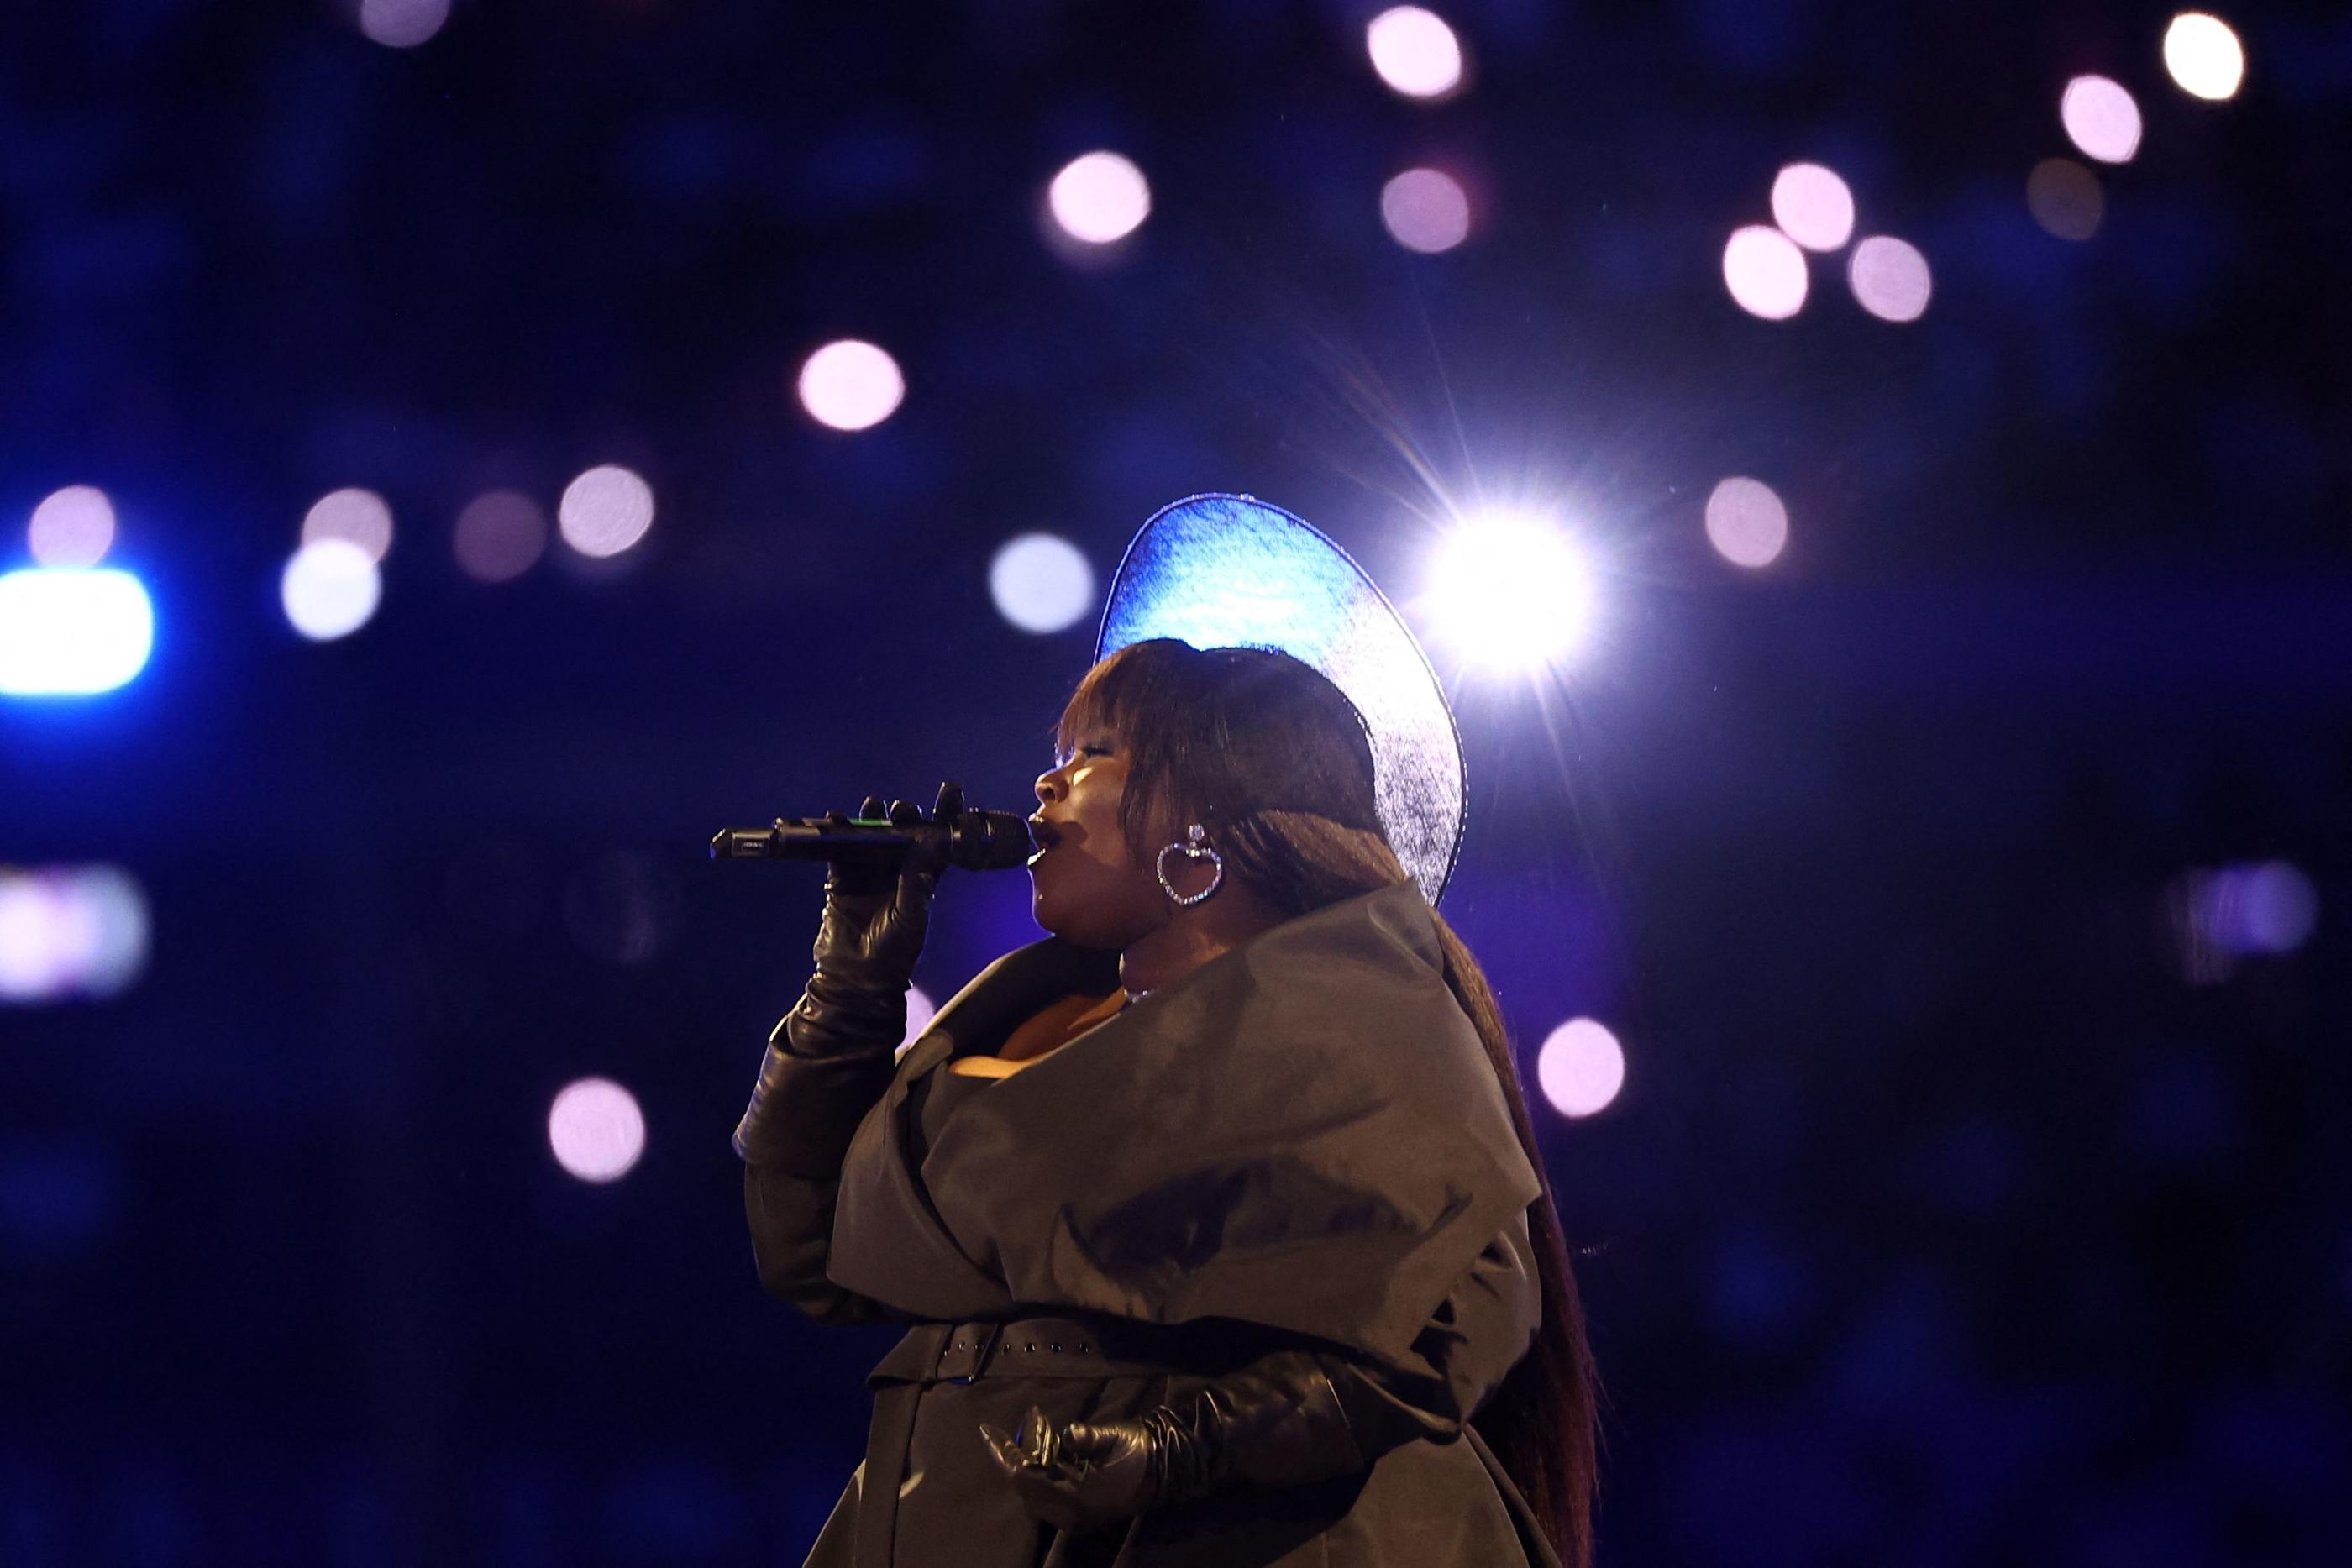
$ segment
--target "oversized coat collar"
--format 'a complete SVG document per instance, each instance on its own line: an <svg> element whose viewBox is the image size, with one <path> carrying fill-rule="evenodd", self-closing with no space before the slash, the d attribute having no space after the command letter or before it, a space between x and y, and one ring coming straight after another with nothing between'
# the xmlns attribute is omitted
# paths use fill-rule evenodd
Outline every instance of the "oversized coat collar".
<svg viewBox="0 0 2352 1568"><path fill-rule="evenodd" d="M1445 982L1433 914L1416 888L1402 883L1289 920L1150 996L1023 1071L970 1092L917 1164L908 1132L909 1090L955 1055L994 1048L1013 1025L1057 997L1116 982L1105 957L1047 940L1006 955L942 1009L859 1129L844 1166L828 1273L837 1283L917 1317L952 1321L1035 1309L1092 1311L1162 1324L1231 1318L1349 1345L1381 1359L1401 1360L1461 1273L1510 1217L1540 1193L1477 1033Z"/></svg>

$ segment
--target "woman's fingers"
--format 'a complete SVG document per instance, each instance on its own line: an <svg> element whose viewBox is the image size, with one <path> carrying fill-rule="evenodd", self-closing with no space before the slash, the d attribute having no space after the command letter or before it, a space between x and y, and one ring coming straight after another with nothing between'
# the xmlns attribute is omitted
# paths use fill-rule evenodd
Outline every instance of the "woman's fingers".
<svg viewBox="0 0 2352 1568"><path fill-rule="evenodd" d="M1044 1416L1041 1407L1031 1406L1017 1437L1009 1437L988 1422L981 1422L981 1431L992 1452L1007 1469L1054 1469L1061 1453L1058 1428Z"/></svg>
<svg viewBox="0 0 2352 1568"><path fill-rule="evenodd" d="M981 1432L992 1456L1007 1478L1017 1477L1025 1461L1020 1448L1012 1438L984 1420L981 1425Z"/></svg>

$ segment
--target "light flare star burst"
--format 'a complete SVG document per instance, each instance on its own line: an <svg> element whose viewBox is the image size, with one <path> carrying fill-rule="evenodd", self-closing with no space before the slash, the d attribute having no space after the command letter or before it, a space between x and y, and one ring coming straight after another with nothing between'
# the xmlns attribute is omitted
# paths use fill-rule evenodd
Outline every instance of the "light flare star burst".
<svg viewBox="0 0 2352 1568"><path fill-rule="evenodd" d="M1591 641L1597 616L1599 592L1591 563L1576 540L1553 520L1531 514L1486 514L1467 519L1446 533L1433 552L1418 607L1436 643L1466 665L1492 672L1514 669L1529 673L1562 669L1574 663Z"/></svg>

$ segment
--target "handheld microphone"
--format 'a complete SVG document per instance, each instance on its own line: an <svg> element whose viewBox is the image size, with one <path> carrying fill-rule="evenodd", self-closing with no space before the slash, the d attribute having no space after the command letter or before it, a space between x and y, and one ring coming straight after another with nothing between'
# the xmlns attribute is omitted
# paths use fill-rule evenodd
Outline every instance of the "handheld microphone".
<svg viewBox="0 0 2352 1568"><path fill-rule="evenodd" d="M900 825L881 818L825 817L775 820L772 827L721 829L710 841L711 857L832 862L884 866L899 864L917 852L943 855L946 864L974 871L1024 867L1034 849L1026 819L1013 813L966 810L943 821L927 821Z"/></svg>

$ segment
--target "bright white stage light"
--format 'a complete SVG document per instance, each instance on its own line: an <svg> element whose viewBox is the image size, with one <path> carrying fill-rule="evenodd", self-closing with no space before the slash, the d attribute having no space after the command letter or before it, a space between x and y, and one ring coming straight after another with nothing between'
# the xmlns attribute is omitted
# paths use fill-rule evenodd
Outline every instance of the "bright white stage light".
<svg viewBox="0 0 2352 1568"><path fill-rule="evenodd" d="M331 492L313 504L305 517L299 540L305 545L330 538L346 539L364 549L371 560L380 564L388 551L394 535L394 519L389 506L379 494L364 488L350 487Z"/></svg>
<svg viewBox="0 0 2352 1568"><path fill-rule="evenodd" d="M1776 176L1769 197L1776 224L1794 243L1810 250L1831 252L1842 247L1851 238L1855 220L1855 206L1849 186L1835 172L1818 163L1801 162L1784 166Z"/></svg>
<svg viewBox="0 0 2352 1568"><path fill-rule="evenodd" d="M1462 81L1464 64L1460 44L1453 29L1440 17L1421 6L1403 5L1391 8L1374 18L1367 26L1366 45L1376 71L1387 85L1403 96L1420 99L1437 99L1454 90Z"/></svg>
<svg viewBox="0 0 2352 1568"><path fill-rule="evenodd" d="M1927 309L1932 291L1932 279L1926 257L1917 248L1902 240L1887 236L1872 236L1858 243L1850 259L1847 277L1855 298L1867 312L1885 321L1905 323L1917 319Z"/></svg>
<svg viewBox="0 0 2352 1568"><path fill-rule="evenodd" d="M2220 18L2206 13L2188 12L2175 16L2163 40L2163 55L2168 70L2180 89L2200 99L2217 101L2233 97L2242 84L2246 64L2243 47L2234 30Z"/></svg>
<svg viewBox="0 0 2352 1568"><path fill-rule="evenodd" d="M1548 1102L1565 1117L1579 1118L1597 1113L1615 1100L1624 1082L1626 1064L1622 1045L1610 1029L1590 1018L1578 1018L1560 1024L1544 1040L1538 1056L1538 1082Z"/></svg>
<svg viewBox="0 0 2352 1568"><path fill-rule="evenodd" d="M626 1174L639 1161L646 1145L646 1124L637 1100L627 1089L608 1079L591 1076L565 1086L553 1100L548 1117L548 1134L551 1151L559 1163L570 1175L588 1183L609 1183Z"/></svg>
<svg viewBox="0 0 2352 1568"><path fill-rule="evenodd" d="M110 549L116 523L114 509L104 492L93 486L75 485L55 491L37 505L29 522L28 545L35 561L44 567L69 569L94 567Z"/></svg>
<svg viewBox="0 0 2352 1568"><path fill-rule="evenodd" d="M1457 654L1477 666L1534 668L1563 663L1575 655L1591 635L1596 612L1596 586L1590 567L1569 537L1553 523L1534 517L1497 514L1469 519L1447 534L1434 552L1422 604L1434 637Z"/></svg>
<svg viewBox="0 0 2352 1568"><path fill-rule="evenodd" d="M2086 74L2071 79L2062 94L2061 119L2069 138L2084 155L2111 164L2126 162L2136 154L2143 133L2142 118L2135 99L2126 88L2107 78Z"/></svg>
<svg viewBox="0 0 2352 1568"><path fill-rule="evenodd" d="M1397 243L1421 254L1437 254L1458 246L1470 232L1470 210L1466 193L1457 181L1437 170L1416 167L1390 179L1381 193L1381 208L1383 225Z"/></svg>
<svg viewBox="0 0 2352 1568"><path fill-rule="evenodd" d="M447 20L451 0L358 0L358 21L362 33L371 40L390 47L404 48L419 46L435 37Z"/></svg>
<svg viewBox="0 0 2352 1568"><path fill-rule="evenodd" d="M1780 556L1787 542L1789 528L1787 508L1771 487L1753 478L1734 476L1719 482L1709 497L1705 512L1705 527L1711 544L1727 561L1752 569L1769 565Z"/></svg>
<svg viewBox="0 0 2352 1568"><path fill-rule="evenodd" d="M1036 634L1062 631L1087 615L1096 606L1094 573L1083 554L1069 541L1047 533L1031 533L1016 537L999 548L992 561L989 577L991 595L1000 613L1015 627Z"/></svg>
<svg viewBox="0 0 2352 1568"><path fill-rule="evenodd" d="M121 570L33 568L0 574L0 695L87 695L118 688L140 674L152 651L154 627L152 603L140 580Z"/></svg>
<svg viewBox="0 0 2352 1568"><path fill-rule="evenodd" d="M810 416L832 429L851 432L866 430L888 418L903 402L906 387L899 367L888 353L871 342L846 339L824 345L805 361L797 382L800 400Z"/></svg>
<svg viewBox="0 0 2352 1568"><path fill-rule="evenodd" d="M648 484L634 471L617 465L603 465L585 471L570 482L559 501L558 524L565 542L583 555L602 559L617 555L637 544L648 531L655 516L655 496Z"/></svg>
<svg viewBox="0 0 2352 1568"><path fill-rule="evenodd" d="M363 626L379 607L382 581L376 563L361 546L346 538L331 538L303 545L289 560L281 577L281 603L290 623L302 635L313 641L329 641L343 637Z"/></svg>
<svg viewBox="0 0 2352 1568"><path fill-rule="evenodd" d="M1105 151L1087 153L1071 162L1055 175L1048 189L1048 206L1055 222L1069 236L1090 245L1106 245L1129 235L1144 222L1150 210L1150 186L1140 170L1132 162L1117 153Z"/></svg>
<svg viewBox="0 0 2352 1568"><path fill-rule="evenodd" d="M1808 276L1803 254L1790 238L1773 226L1750 225L1735 231L1727 243L1721 267L1727 288L1738 305L1751 314L1769 320L1783 320L1800 312L1808 296Z"/></svg>

